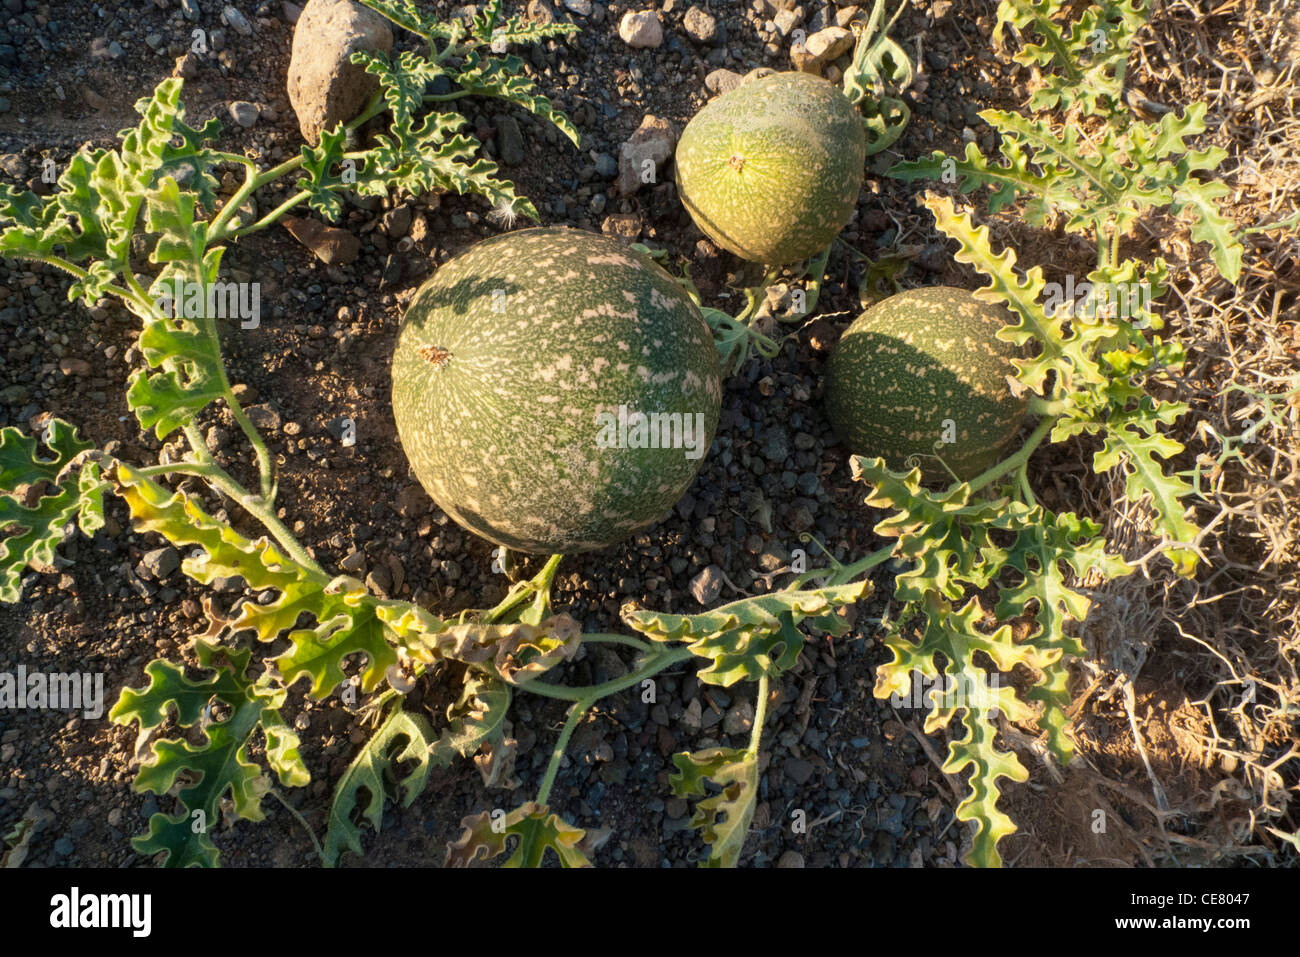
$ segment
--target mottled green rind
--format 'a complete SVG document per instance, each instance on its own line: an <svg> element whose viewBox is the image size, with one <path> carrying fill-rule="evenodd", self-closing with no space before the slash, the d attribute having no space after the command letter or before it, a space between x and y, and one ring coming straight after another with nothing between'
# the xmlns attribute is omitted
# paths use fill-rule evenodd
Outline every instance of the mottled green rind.
<svg viewBox="0 0 1300 957"><path fill-rule="evenodd" d="M663 518L689 486L704 458L688 459L685 449L598 448L597 413L626 405L629 411L704 414L703 452L707 455L721 412L721 377L717 352L703 316L679 285L649 258L612 239L575 229L539 228L505 234L480 243L441 267L417 292L406 313L393 360L393 407L400 440L416 475L438 506L464 527L500 545L532 553L574 553L608 546ZM417 351L430 345L452 354L439 366Z"/></svg>
<svg viewBox="0 0 1300 957"><path fill-rule="evenodd" d="M784 72L748 83L708 103L688 124L676 149L676 180L680 197L696 224L716 243L746 260L773 265L792 263L811 257L830 244L851 218L862 185L866 146L861 117L839 90L822 79L803 72Z"/></svg>
<svg viewBox="0 0 1300 957"><path fill-rule="evenodd" d="M904 291L870 307L848 327L831 358L826 375L826 409L835 431L856 455L882 457L896 471L918 463L931 478L947 475L932 456L939 455L960 478L972 478L1001 459L1020 429L1028 408L1027 398L1014 398L1005 377L1016 373L1010 359L1020 356L1017 347L996 337L996 331L1009 321L1005 310L976 300L970 292L952 287L928 287ZM936 446L944 436L944 421L951 419L957 441ZM919 462L907 463L910 456L919 456Z"/></svg>

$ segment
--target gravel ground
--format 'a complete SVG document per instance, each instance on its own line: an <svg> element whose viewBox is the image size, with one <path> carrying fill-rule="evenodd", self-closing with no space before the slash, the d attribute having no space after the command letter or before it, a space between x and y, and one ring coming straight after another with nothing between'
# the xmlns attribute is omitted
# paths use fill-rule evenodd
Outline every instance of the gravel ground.
<svg viewBox="0 0 1300 957"><path fill-rule="evenodd" d="M272 453L279 456L283 516L321 561L446 612L491 605L507 586L491 569L490 548L437 512L409 475L390 416L387 371L404 300L442 261L496 231L479 199L445 196L397 199L350 210L345 226L362 240L361 256L348 266L324 266L278 227L236 245L226 254L233 278L262 282L263 323L225 338L228 369L263 413ZM557 580L556 602L591 630L612 631L627 601L678 613L701 610L688 585L710 565L726 574L719 602L753 589L756 575L780 567L807 532L847 560L880 545L821 407L821 375L828 347L856 312L859 267L834 253L818 321L802 329L773 361L752 362L727 385L717 441L693 487L669 518L623 545L566 561ZM235 2L253 30L249 38L221 26L215 0L133 0L116 5L3 0L0 22L0 165L6 181L39 185L43 158L62 163L85 140L102 145L135 120L129 106L170 72L197 23L212 31L183 94L192 120L220 116L228 127L222 148L244 150L268 164L295 154L301 139L284 89L294 13L287 3ZM617 37L623 4L575 0L556 16L583 26L575 39L538 48L528 58L541 86L578 123L582 151L530 116L470 100L466 116L493 152L506 115L520 128L524 158L504 170L535 203L544 222L635 236L686 258L707 301L723 309L741 264L701 238L667 180L622 199L612 189L619 146L650 113L681 127L708 98L704 77L716 69L788 68L788 41L766 27L774 8L715 2L716 36L700 44L685 29L686 4L664 0L664 44L657 50L632 50ZM774 685L780 700L769 715L759 807L741 863L758 866L949 866L961 853L963 829L952 827L953 794L911 730L915 716L871 697L874 667L886 657L875 635L891 589L883 573L846 639L811 641L797 668ZM203 590L178 573L156 537L130 534L124 506L113 500L108 525L91 540L74 534L61 548L59 568L28 573L20 606L0 608L0 670L103 671L110 705L154 657L179 658L188 635L201 629ZM689 808L667 788L673 751L743 744L754 688L703 688L689 667L663 677L653 706L630 693L608 699L576 732L550 804L577 827L612 829L596 862L616 866L682 866L698 860L702 844L686 827ZM136 429L125 405L124 380L136 363L133 318L116 307L91 312L66 303L64 280L53 271L0 261L0 424L26 426L56 414L134 463L155 460L159 443ZM146 864L126 843L162 801L131 792L133 735L100 719L21 710L0 714L0 833L34 806L48 813L28 860L44 865L121 866ZM992 141L976 110L1016 103L1021 93L988 51L991 6L942 2L909 8L894 33L899 39L922 35L925 81L912 98L915 120L896 149L903 155L960 148L964 136ZM438 864L463 815L519 805L536 791L564 712L552 701L522 697L513 709L511 733L519 740L518 789L488 791L469 762L438 772L411 809L389 809L382 834L367 837L368 863L382 866ZM961 280L905 187L871 175L844 239L868 256L898 243L914 258L909 284ZM304 708L300 692L289 705L314 782L289 799L321 834L334 780L365 738L337 700ZM274 801L266 801L267 824L240 823L214 835L226 866L300 865L316 860L304 832ZM209 447L243 481L252 477L231 420L208 412L202 420ZM600 647L565 667L568 682L598 682L626 670L619 653ZM446 690L425 682L411 695L409 707L446 708ZM356 420L357 444L345 449L329 426L343 415ZM261 113L249 129L231 122L230 103L254 103ZM223 610L242 597L235 581L213 596ZM789 825L804 810L806 834Z"/></svg>

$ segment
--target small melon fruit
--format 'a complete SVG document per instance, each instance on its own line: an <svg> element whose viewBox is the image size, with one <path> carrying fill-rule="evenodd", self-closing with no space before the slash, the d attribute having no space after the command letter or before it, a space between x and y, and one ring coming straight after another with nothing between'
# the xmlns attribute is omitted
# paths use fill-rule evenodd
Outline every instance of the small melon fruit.
<svg viewBox="0 0 1300 957"><path fill-rule="evenodd" d="M688 488L710 446L720 416L721 382L717 349L699 309L674 280L651 259L615 240L573 228L534 228L484 240L442 266L414 295L404 318L392 364L392 403L400 440L417 478L440 508L466 528L498 544L532 553L579 552L611 545L662 518ZM662 416L647 423L635 416Z"/></svg>
<svg viewBox="0 0 1300 957"><path fill-rule="evenodd" d="M799 71L774 74L745 84L711 101L689 122L677 146L675 157L677 190L697 226L715 242L743 259L773 265L793 263L815 255L832 242L850 219L862 186L866 141L860 114L838 89L819 77Z"/></svg>
<svg viewBox="0 0 1300 957"><path fill-rule="evenodd" d="M832 427L855 454L882 458L895 470L905 469L914 455L929 479L948 475L936 462L936 454L962 479L972 478L1001 459L1017 435L1027 411L1028 399L1013 395L1006 378L1016 372L1011 360L1022 356L1019 348L995 336L1010 318L1003 308L982 302L966 290L941 286L908 290L881 301L862 313L845 331L828 364L825 386L826 408Z"/></svg>

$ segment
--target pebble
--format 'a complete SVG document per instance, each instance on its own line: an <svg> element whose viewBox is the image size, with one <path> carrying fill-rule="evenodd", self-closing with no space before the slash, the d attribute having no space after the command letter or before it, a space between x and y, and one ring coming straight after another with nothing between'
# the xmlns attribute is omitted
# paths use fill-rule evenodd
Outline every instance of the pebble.
<svg viewBox="0 0 1300 957"><path fill-rule="evenodd" d="M695 5L687 10L682 21L689 38L700 43L709 43L715 38L717 30L717 22L715 18Z"/></svg>
<svg viewBox="0 0 1300 957"><path fill-rule="evenodd" d="M180 566L180 557L178 552L171 544L145 552L140 562L154 580L163 580L173 574Z"/></svg>
<svg viewBox="0 0 1300 957"><path fill-rule="evenodd" d="M783 765L784 775L798 785L802 786L810 779L814 771L814 766L809 762L800 758L791 757L786 759Z"/></svg>
<svg viewBox="0 0 1300 957"><path fill-rule="evenodd" d="M617 175L618 171L618 162L610 155L606 153L598 153L593 156L593 160L597 174L602 177L607 178L611 178Z"/></svg>
<svg viewBox="0 0 1300 957"><path fill-rule="evenodd" d="M251 36L253 32L252 26L243 14L232 5L226 4L221 15L222 22L234 29L242 36Z"/></svg>
<svg viewBox="0 0 1300 957"><path fill-rule="evenodd" d="M705 76L705 87L709 92L719 95L727 93L741 85L743 79L741 75L727 69L716 69Z"/></svg>
<svg viewBox="0 0 1300 957"><path fill-rule="evenodd" d="M590 16L593 11L593 5L592 0L564 0L564 7L571 12L580 16Z"/></svg>
<svg viewBox="0 0 1300 957"><path fill-rule="evenodd" d="M723 582L723 571L719 566L711 564L704 569L692 579L689 585L689 590L697 602L706 607L714 603L720 595Z"/></svg>
<svg viewBox="0 0 1300 957"><path fill-rule="evenodd" d="M777 868L789 869L787 868L803 869L806 865L802 854L794 850L787 850L782 854L777 863Z"/></svg>
<svg viewBox="0 0 1300 957"><path fill-rule="evenodd" d="M658 17L654 11L630 11L623 16L619 26L619 37L631 47L641 49L656 49L663 43L663 29Z"/></svg>
<svg viewBox="0 0 1300 957"><path fill-rule="evenodd" d="M497 146L502 164L509 166L515 166L521 164L525 158L524 145L519 125L513 117L503 116L496 119Z"/></svg>
<svg viewBox="0 0 1300 957"><path fill-rule="evenodd" d="M278 431L281 426L281 418L280 413L270 406L265 404L249 406L244 410L249 420L257 429L265 431Z"/></svg>
<svg viewBox="0 0 1300 957"><path fill-rule="evenodd" d="M228 111L237 124L244 128L250 128L256 123L259 117L259 112L257 106L249 101L232 101L228 107Z"/></svg>
<svg viewBox="0 0 1300 957"><path fill-rule="evenodd" d="M197 21L200 14L200 9L198 4L198 0L180 0L180 4L184 18L191 21Z"/></svg>
<svg viewBox="0 0 1300 957"><path fill-rule="evenodd" d="M772 21L776 31L783 38L789 36L792 31L799 23L801 19L794 10L787 9L778 11Z"/></svg>

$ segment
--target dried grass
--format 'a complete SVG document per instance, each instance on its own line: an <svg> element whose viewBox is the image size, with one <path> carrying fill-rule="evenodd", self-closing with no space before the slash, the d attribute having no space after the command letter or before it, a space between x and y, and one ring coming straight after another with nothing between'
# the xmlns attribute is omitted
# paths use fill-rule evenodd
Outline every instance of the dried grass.
<svg viewBox="0 0 1300 957"><path fill-rule="evenodd" d="M1083 665L1092 674L1075 707L1114 724L1113 701L1121 701L1136 766L1148 779L1144 790L1113 780L1123 762L1080 722L1080 754L1148 823L1136 846L1146 863L1207 863L1247 857L1267 863L1297 863L1297 854L1284 838L1297 832L1300 804L1300 345L1300 229L1250 232L1242 276L1236 287L1222 280L1179 222L1143 223L1176 282L1163 310L1171 333L1187 344L1189 360L1177 385L1192 409L1171 432L1189 448L1180 467L1197 470L1206 499L1197 509L1204 531L1196 544L1206 564L1195 582L1177 580L1149 561L1150 577L1135 575L1097 589L1085 636L1096 657ZM1300 190L1300 6L1244 0L1202 6L1188 0L1157 1L1151 24L1142 34L1129 71L1150 101L1178 106L1203 100L1208 104L1206 141L1229 151L1221 176L1232 190L1226 211L1244 230L1295 216ZM1084 483L1093 514L1107 516L1109 538L1128 559L1146 559L1154 544L1145 507L1112 507L1119 499L1113 477ZM1202 770L1195 793L1169 784L1190 766ZM1152 700L1164 697L1169 707L1153 711Z"/></svg>

